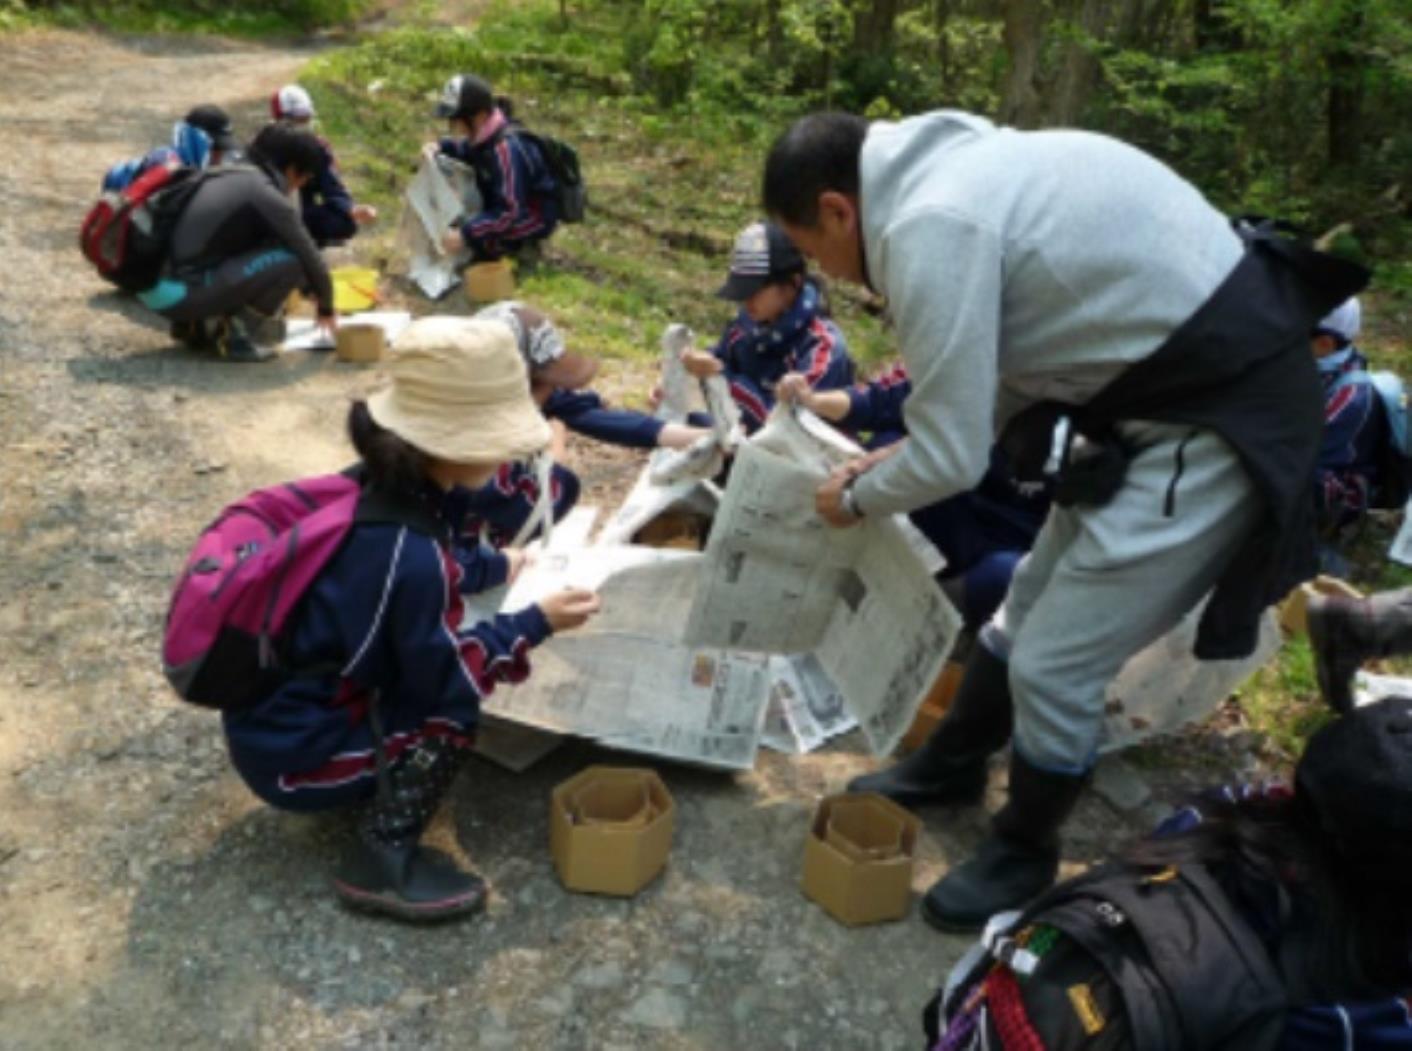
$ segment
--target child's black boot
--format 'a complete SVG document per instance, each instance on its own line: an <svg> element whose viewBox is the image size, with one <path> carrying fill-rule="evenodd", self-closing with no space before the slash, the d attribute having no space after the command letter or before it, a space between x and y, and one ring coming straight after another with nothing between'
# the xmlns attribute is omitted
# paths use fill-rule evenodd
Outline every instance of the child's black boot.
<svg viewBox="0 0 1412 1051"><path fill-rule="evenodd" d="M972 802L982 797L987 779L987 758L1007 742L1012 732L1013 710L1007 662L992 654L982 643L972 648L961 683L944 718L921 747L887 769L856 778L846 787L850 793L877 792L904 806L931 803Z"/></svg>
<svg viewBox="0 0 1412 1051"><path fill-rule="evenodd" d="M335 875L335 889L341 899L349 906L414 921L430 921L465 915L483 908L487 891L484 879L459 867L449 855L418 842L465 758L467 750L441 738L426 740L390 768L385 784L359 823L358 840Z"/></svg>

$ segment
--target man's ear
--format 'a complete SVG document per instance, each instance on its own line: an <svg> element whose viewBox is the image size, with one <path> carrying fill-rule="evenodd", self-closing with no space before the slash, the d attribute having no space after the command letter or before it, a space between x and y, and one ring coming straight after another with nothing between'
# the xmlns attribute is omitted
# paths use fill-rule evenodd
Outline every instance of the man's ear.
<svg viewBox="0 0 1412 1051"><path fill-rule="evenodd" d="M819 226L838 232L851 232L856 229L857 219L857 208L855 200L849 195L838 191L826 190L819 194L818 202L819 210Z"/></svg>

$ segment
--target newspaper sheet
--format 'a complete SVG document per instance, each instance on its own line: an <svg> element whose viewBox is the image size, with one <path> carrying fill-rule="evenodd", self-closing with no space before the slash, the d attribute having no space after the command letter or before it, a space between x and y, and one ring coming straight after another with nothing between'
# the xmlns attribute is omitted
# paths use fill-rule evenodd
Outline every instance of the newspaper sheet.
<svg viewBox="0 0 1412 1051"><path fill-rule="evenodd" d="M872 518L851 529L831 529L815 514L813 494L830 467L857 451L843 438L815 436L795 412L780 408L757 437L740 448L707 546L701 580L685 631L691 643L775 654L813 653L846 702L875 753L889 754L909 727L918 705L935 679L960 629L960 619L894 521Z"/></svg>
<svg viewBox="0 0 1412 1051"><path fill-rule="evenodd" d="M667 511L686 511L699 513L710 517L715 515L720 501L721 490L714 483L689 477L663 485L653 480L651 463L642 471L622 504L603 526L598 543L605 545L628 544L643 527Z"/></svg>
<svg viewBox="0 0 1412 1051"><path fill-rule="evenodd" d="M786 754L802 754L816 750L832 738L855 728L858 722L848 712L842 695L812 654L770 657L770 695L761 738L761 745Z"/></svg>
<svg viewBox="0 0 1412 1051"><path fill-rule="evenodd" d="M423 156L417 174L407 188L399 237L409 255L409 277L425 294L434 299L439 298L459 283L458 268L469 260L469 254L447 255L441 244L441 237L465 216L479 211L482 205L472 168L451 158L439 155L434 158Z"/></svg>
<svg viewBox="0 0 1412 1051"><path fill-rule="evenodd" d="M604 558L618 566L598 587L603 611L582 630L552 638L535 651L533 677L519 686L498 688L484 708L488 713L549 731L587 736L611 747L650 753L701 765L729 769L750 769L755 761L769 687L767 658L684 644L680 631L700 575L700 553L636 548L589 548L562 563L546 560L516 582L519 596L601 573L593 564ZM514 608L518 599L515 593L506 600L506 608Z"/></svg>
<svg viewBox="0 0 1412 1051"><path fill-rule="evenodd" d="M1354 691L1354 700L1356 705L1361 706L1373 703L1391 697L1412 698L1412 678L1376 674L1360 670L1355 674Z"/></svg>
<svg viewBox="0 0 1412 1051"><path fill-rule="evenodd" d="M332 350L336 340L318 328L316 321L310 318L295 318L288 321L286 338L281 347L283 352L300 351ZM382 329L390 347L398 336L411 324L412 316L409 312L389 311L370 311L343 316L339 324L352 325L372 325Z"/></svg>
<svg viewBox="0 0 1412 1051"><path fill-rule="evenodd" d="M1412 566L1412 499L1404 507L1401 525L1388 551L1388 557L1392 560L1406 566Z"/></svg>
<svg viewBox="0 0 1412 1051"><path fill-rule="evenodd" d="M1192 611L1170 632L1128 660L1106 692L1105 716L1100 751L1111 752L1206 717L1279 650L1282 638L1274 611L1267 611L1262 618L1256 648L1250 656L1240 660L1203 662L1194 657L1193 648L1203 605Z"/></svg>

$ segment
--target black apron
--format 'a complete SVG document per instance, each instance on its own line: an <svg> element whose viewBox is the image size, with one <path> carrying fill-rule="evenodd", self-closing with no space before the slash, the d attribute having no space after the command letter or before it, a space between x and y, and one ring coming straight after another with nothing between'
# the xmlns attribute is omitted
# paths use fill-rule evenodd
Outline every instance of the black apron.
<svg viewBox="0 0 1412 1051"><path fill-rule="evenodd" d="M1050 456L1055 420L1067 415L1078 432L1108 447L1110 460L1123 456L1112 426L1124 419L1186 424L1216 432L1234 449L1261 496L1265 514L1221 575L1199 625L1194 654L1204 660L1238 659L1255 651L1262 612L1318 571L1312 489L1323 425L1323 391L1310 345L1311 330L1329 311L1365 286L1370 273L1359 265L1321 253L1289 237L1274 222L1238 220L1235 225L1247 247L1243 258L1205 303L1149 356L1130 366L1081 407L1046 401L1016 416L1001 439L1015 461L1032 467Z"/></svg>

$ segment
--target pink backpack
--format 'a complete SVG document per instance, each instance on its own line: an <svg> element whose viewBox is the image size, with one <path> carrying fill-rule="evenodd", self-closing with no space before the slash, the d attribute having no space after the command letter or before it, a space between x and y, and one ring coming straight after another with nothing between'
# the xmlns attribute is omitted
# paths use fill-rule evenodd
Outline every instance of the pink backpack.
<svg viewBox="0 0 1412 1051"><path fill-rule="evenodd" d="M248 707L265 698L295 671L282 665L281 652L292 611L340 547L356 521L393 521L439 536L441 529L426 510L396 506L392 502L363 492L355 474L325 475L259 490L228 506L200 536L175 587L166 622L162 659L165 673L178 694L187 701L210 708L233 710Z"/></svg>

